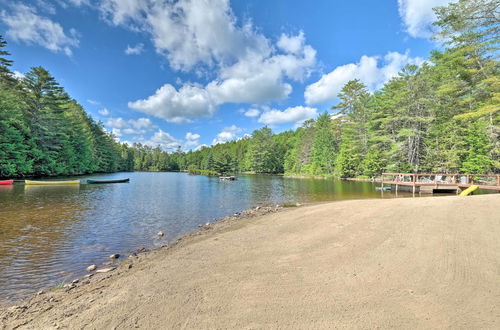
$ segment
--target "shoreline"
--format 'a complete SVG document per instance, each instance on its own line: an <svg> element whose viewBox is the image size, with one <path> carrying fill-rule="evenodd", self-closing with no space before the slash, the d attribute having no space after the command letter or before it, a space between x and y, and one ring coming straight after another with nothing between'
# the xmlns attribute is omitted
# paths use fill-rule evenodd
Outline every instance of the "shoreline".
<svg viewBox="0 0 500 330"><path fill-rule="evenodd" d="M180 320L189 321L188 327L218 327L279 325L297 327L302 324L333 325L327 315L314 313L318 297L333 310L361 299L367 304L367 297L377 296L377 305L390 297L404 300L385 308L395 308L402 303L415 314L405 316L412 322L401 324L403 310L395 313L401 317L396 320L387 313L376 312L375 304L363 314L339 311L344 318L361 322L349 326L421 326L465 324L486 327L494 325L494 312L483 311L481 322L463 309L498 302L498 289L484 285L499 279L498 273L490 269L497 267L499 258L492 265L484 264L485 259L491 262L500 254L500 244L495 238L500 230L499 224L489 218L494 214L500 214L499 196L495 194L461 198L456 196L390 200L369 199L310 204L296 208L261 207L258 212L244 211L241 217L226 217L181 237L172 244L127 258L112 271L82 279L64 288L32 296L14 306L0 306L0 325L6 328L55 328L69 324L79 327L91 326L127 328L135 324L146 327L163 325L176 326ZM392 268L391 261L410 247L418 247L419 254L412 254L412 262L399 263L396 268L405 281L401 285L411 285L412 274L426 269L447 272L452 270L434 256L440 249L428 249L427 244L442 245L443 239L452 255L444 254L455 265L464 263L468 267L466 281L476 293L467 291L439 292L443 288L434 286L435 281L427 282L427 294L422 295L417 286L410 295L392 294L397 281L388 285L384 281L384 268ZM456 303L446 300L439 307L445 309L448 320L426 309L427 299L423 305L412 299L429 295L443 298L455 296ZM356 285L343 295L344 287L356 284L357 279L364 279L367 287L371 282L384 282L386 287L377 285L374 293L357 291ZM287 302L298 301L300 320L272 306L283 306L294 310ZM419 213L435 218L422 220L425 230L410 220L419 218ZM490 247L484 251L489 257L470 258L478 248ZM445 277L436 284L454 284L456 280ZM353 268L345 266L352 259L363 261ZM482 277L477 277L476 270L485 268L489 271ZM244 311L252 308L260 318L255 319ZM425 312L432 314L425 320L414 317ZM311 320L306 311L320 323L300 323ZM227 314L234 308L226 303L227 298L239 308ZM151 298L155 303L148 309L155 317L146 313ZM399 212L407 212L409 219L401 219ZM96 312L102 308L107 311L118 310L111 314ZM476 300L465 306L464 301L472 298ZM332 259L334 268L324 267ZM461 244L473 241L480 246ZM144 312L127 314L138 308ZM208 312L217 305L219 312ZM322 292L335 296L333 301ZM314 219L318 223L314 225L306 219ZM167 323L155 323L158 317ZM468 212L469 219L459 219ZM375 261L381 264L387 263L384 267L376 266ZM467 323L456 323L457 318ZM221 290L231 296L221 295ZM208 309L199 308L200 304Z"/></svg>
<svg viewBox="0 0 500 330"><path fill-rule="evenodd" d="M47 287L43 288L36 293L34 292L23 297L4 301L0 300L0 310L17 305L21 305L37 296L59 289L70 289L68 291L76 287L72 282L77 281L80 283L100 273L95 272L100 269L106 269L113 268L113 270L120 268L123 263L132 260L137 260L138 257L145 257L149 254L159 251L171 249L181 243L203 235L209 234L215 230L221 229L221 226L227 226L233 224L234 222L241 221L281 211L285 209L308 205L320 204L321 203L297 204L291 205L287 204L274 206L266 205L256 206L249 209L237 212L232 215L214 219L198 225L198 228L183 234L169 242L155 247L140 247L132 251L127 251L128 256L117 253L120 257L116 259L105 259L95 263L96 271L86 272L84 268L91 265L82 265L81 271L75 275L73 281L65 282L61 282L57 287Z"/></svg>

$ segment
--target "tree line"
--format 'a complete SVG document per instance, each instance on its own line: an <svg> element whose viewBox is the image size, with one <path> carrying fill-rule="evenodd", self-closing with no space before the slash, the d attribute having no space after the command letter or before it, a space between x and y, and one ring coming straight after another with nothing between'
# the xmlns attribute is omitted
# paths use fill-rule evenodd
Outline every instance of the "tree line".
<svg viewBox="0 0 500 330"><path fill-rule="evenodd" d="M408 65L397 76L386 83L380 90L373 93L359 80L349 81L342 89L338 96L340 102L332 107L336 111L334 115L324 113L314 120L307 121L296 131L274 135L267 126L254 132L250 138L215 146L186 154L185 164L193 168L220 171L250 171L260 173L283 173L306 175L329 175L338 177L377 176L383 171L406 172L469 173L500 173L500 68L498 60L499 24L499 2L492 0L461 0L456 3L435 9L438 18L435 24L439 29L433 38L445 44L444 50L434 50L429 59L422 66Z"/></svg>
<svg viewBox="0 0 500 330"><path fill-rule="evenodd" d="M10 70L12 62L9 58L6 41L0 35L0 178L31 176L48 176L84 174L98 172L108 172L142 170L151 171L178 170L178 159L179 152L172 154L163 151L159 148L138 144L130 146L116 142L112 134L105 130L102 123L94 120L86 113L82 106L72 99L47 70L41 67L34 67L21 78L15 76Z"/></svg>
<svg viewBox="0 0 500 330"><path fill-rule="evenodd" d="M0 36L0 177L58 175L140 170L153 171L189 171L193 173L211 174L235 172L278 173L343 177L377 176L384 171L412 172L469 173L500 173L500 68L498 60L499 24L499 2L494 0L461 0L448 6L436 8L438 33L433 37L444 45L443 49L433 51L429 59L420 66L409 65L377 91L372 93L360 80L349 81L342 89L331 113L325 112L315 119L306 121L299 129L276 134L267 126L242 139L199 149L195 151L167 153L159 148L138 144L130 146L116 142L113 136L104 129L102 124L93 120L75 100L71 98L45 68L35 67L21 79L15 77L9 69L11 62L5 49L6 43Z"/></svg>

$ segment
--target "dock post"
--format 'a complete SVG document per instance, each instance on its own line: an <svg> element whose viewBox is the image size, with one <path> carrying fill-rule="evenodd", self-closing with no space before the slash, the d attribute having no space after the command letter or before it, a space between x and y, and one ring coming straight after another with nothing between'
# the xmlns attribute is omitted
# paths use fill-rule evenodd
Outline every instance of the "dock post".
<svg viewBox="0 0 500 330"><path fill-rule="evenodd" d="M380 190L381 190L381 194L383 197L384 183L384 175L385 174L381 173L380 180L381 185Z"/></svg>
<svg viewBox="0 0 500 330"><path fill-rule="evenodd" d="M412 179L413 183L412 192L414 196L415 193L416 179L417 175L415 174L413 174Z"/></svg>

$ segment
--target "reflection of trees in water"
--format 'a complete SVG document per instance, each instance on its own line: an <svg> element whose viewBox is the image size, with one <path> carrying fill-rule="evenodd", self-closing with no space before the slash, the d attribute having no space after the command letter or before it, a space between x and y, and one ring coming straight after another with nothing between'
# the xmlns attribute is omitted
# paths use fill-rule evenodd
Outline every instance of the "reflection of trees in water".
<svg viewBox="0 0 500 330"><path fill-rule="evenodd" d="M340 180L327 178L323 179L295 178L284 178L285 202L315 202L347 199L360 198L369 198L378 197L379 193L376 192L374 184L370 182L361 182Z"/></svg>
<svg viewBox="0 0 500 330"><path fill-rule="evenodd" d="M245 176L245 180L247 185L249 185L250 198L254 204L261 204L259 203L269 204L280 203L284 201L285 193L284 183L282 178L280 177L269 175L252 175L250 176Z"/></svg>
<svg viewBox="0 0 500 330"><path fill-rule="evenodd" d="M79 197L79 185L71 186L17 186L10 191L10 197L2 190L2 207L0 213L0 296L4 297L13 292L10 290L29 289L42 285L41 280L44 276L40 274L50 274L57 275L56 270L59 266L54 256L64 254L64 246L72 232L71 228L78 220L85 203Z"/></svg>

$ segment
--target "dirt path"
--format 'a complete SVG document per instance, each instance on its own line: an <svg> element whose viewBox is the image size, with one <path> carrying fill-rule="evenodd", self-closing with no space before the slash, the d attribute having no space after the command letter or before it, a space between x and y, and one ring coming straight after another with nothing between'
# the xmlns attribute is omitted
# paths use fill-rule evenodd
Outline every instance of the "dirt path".
<svg viewBox="0 0 500 330"><path fill-rule="evenodd" d="M25 305L3 309L0 313L0 326L11 328L129 329L136 327L145 329L188 328L198 329L217 328L227 329L246 328L430 328L499 329L500 322L500 194L468 197L453 197L348 201L294 208L256 218L240 220L203 235L189 238L172 248L149 253L136 260L130 270L127 262L114 272L94 276L89 284L83 284L67 292L60 290L40 295Z"/></svg>

